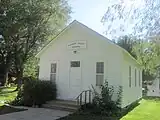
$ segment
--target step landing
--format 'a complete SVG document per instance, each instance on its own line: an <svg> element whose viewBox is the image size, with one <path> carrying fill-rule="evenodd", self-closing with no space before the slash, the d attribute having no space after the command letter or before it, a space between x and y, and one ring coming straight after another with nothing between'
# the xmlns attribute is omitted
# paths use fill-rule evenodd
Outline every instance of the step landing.
<svg viewBox="0 0 160 120"><path fill-rule="evenodd" d="M79 109L79 107L81 106L77 105L76 101L72 101L60 100L53 100L55 101L50 101L43 105L44 108L54 109L59 110L65 111L74 112Z"/></svg>

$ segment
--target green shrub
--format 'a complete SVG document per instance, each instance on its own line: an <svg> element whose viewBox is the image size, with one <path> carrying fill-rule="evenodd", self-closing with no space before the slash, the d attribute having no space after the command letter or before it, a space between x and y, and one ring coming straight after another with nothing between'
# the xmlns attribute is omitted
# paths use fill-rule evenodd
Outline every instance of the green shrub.
<svg viewBox="0 0 160 120"><path fill-rule="evenodd" d="M20 89L17 94L17 96L13 102L12 100L10 104L18 106L20 106L24 105L24 99L23 95L24 97L23 90L24 89ZM23 88L23 87L22 86L22 88Z"/></svg>
<svg viewBox="0 0 160 120"><path fill-rule="evenodd" d="M24 84L20 90L19 89L18 95L14 102L13 103L14 105L18 105L31 106L36 105L40 106L46 102L47 101L53 100L56 99L56 85L53 83L49 81L44 81L38 80L28 79L24 81Z"/></svg>
<svg viewBox="0 0 160 120"><path fill-rule="evenodd" d="M93 103L91 104L83 105L82 107L82 111L86 113L88 112L92 114L100 115L111 116L120 116L121 112L121 99L122 87L119 87L119 91L117 93L117 100L113 101L112 98L114 93L115 95L114 88L113 86L109 86L107 82L102 86L101 87L101 93L99 94L94 88L93 86L93 96L94 94Z"/></svg>

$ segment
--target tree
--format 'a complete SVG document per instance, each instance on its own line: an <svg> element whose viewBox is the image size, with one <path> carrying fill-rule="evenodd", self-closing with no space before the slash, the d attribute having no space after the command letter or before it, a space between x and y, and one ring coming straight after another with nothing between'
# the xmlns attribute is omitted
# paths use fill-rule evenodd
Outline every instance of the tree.
<svg viewBox="0 0 160 120"><path fill-rule="evenodd" d="M21 78L23 76L24 66L28 59L32 58L41 47L47 42L49 38L51 38L61 30L66 24L70 17L69 15L71 11L70 8L65 0L6 0L0 2L1 6L1 12L3 15L0 20L1 20L3 24L0 24L1 32L2 30L1 34L4 39L4 44L8 46L9 44L9 49L3 48L8 52L12 51L11 52L11 54L13 61L14 66L16 71L17 77L18 78L20 84Z"/></svg>
<svg viewBox="0 0 160 120"><path fill-rule="evenodd" d="M12 56L13 50L11 46L13 45L12 39L12 35L14 32L12 28L11 30L11 23L12 19L6 18L6 12L5 12L8 8L9 10L9 4L8 6L9 0L4 1L5 0L3 0L1 1L0 2L0 60L1 68L3 72L4 75L5 73L4 77L3 86L6 80L7 82L8 77L8 73L10 68L10 66L12 62Z"/></svg>
<svg viewBox="0 0 160 120"><path fill-rule="evenodd" d="M120 36L117 41L117 44L121 47L125 49L127 51L135 58L136 58L136 56L134 52L133 53L133 48L137 41L136 42L137 39L135 37L131 36L124 35L126 36Z"/></svg>
<svg viewBox="0 0 160 120"><path fill-rule="evenodd" d="M147 81L154 80L154 77L158 76L157 75L157 67L159 67L160 65L159 58L160 60L160 44L157 44L157 40L156 42L153 38L149 41L145 41L147 40L141 41L141 42L134 45L133 50L137 57L137 61L140 63L143 70L143 79Z"/></svg>
<svg viewBox="0 0 160 120"><path fill-rule="evenodd" d="M120 36L117 42L118 45L128 51L138 62L141 66L143 70L143 80L146 81L154 80L154 76L155 78L157 74L157 68L160 64L159 62L160 56L160 46L159 39L153 37L149 40L148 41L140 39L138 39L132 36Z"/></svg>
<svg viewBox="0 0 160 120"><path fill-rule="evenodd" d="M34 57L30 58L29 58L25 64L24 67L24 71L23 75L24 77L31 76L35 78L39 77L38 76L38 69L39 71L38 63L38 59Z"/></svg>
<svg viewBox="0 0 160 120"><path fill-rule="evenodd" d="M110 0L108 3L108 7L106 4L106 12L103 17L102 20L102 21L106 26L106 34L112 34L112 36L116 35L116 33L123 32L120 34L125 34L127 33L142 37L146 37L160 34L160 20L159 22L160 17L159 15L160 9L160 5L158 0L116 0L117 1ZM116 27L115 25L116 23Z"/></svg>
<svg viewBox="0 0 160 120"><path fill-rule="evenodd" d="M160 65L159 64L159 60L158 62L160 56L157 54L159 54L158 51L155 50L158 48L155 48L160 46L158 46L154 43L145 41L143 41L139 44L137 44L133 47L135 48L133 49L137 56L137 59L138 61L142 66L145 72L155 73L156 66Z"/></svg>

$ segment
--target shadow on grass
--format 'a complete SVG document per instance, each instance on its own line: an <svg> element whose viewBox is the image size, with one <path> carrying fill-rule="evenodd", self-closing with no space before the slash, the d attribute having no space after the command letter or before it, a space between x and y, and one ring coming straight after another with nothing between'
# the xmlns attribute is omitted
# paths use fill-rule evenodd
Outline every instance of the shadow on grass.
<svg viewBox="0 0 160 120"><path fill-rule="evenodd" d="M0 115L11 113L15 112L19 112L27 110L28 109L24 109L14 108L9 106L3 105L5 106L1 106L0 109Z"/></svg>
<svg viewBox="0 0 160 120"><path fill-rule="evenodd" d="M160 101L160 97L156 96L146 96L142 99L149 100Z"/></svg>
<svg viewBox="0 0 160 120"><path fill-rule="evenodd" d="M11 87L1 87L0 90L0 95L5 94L11 93L15 92L15 89L11 89Z"/></svg>
<svg viewBox="0 0 160 120"><path fill-rule="evenodd" d="M140 105L139 101L141 100L139 100L126 107L122 109L122 113L120 117L121 118L128 114L130 112L135 108Z"/></svg>
<svg viewBox="0 0 160 120"><path fill-rule="evenodd" d="M12 91L6 91L0 92L0 95L5 94L7 94L15 92L14 90Z"/></svg>

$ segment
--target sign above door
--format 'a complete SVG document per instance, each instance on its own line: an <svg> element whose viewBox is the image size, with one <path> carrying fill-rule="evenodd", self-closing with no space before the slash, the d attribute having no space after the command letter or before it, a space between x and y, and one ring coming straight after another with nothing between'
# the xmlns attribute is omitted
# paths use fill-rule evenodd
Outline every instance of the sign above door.
<svg viewBox="0 0 160 120"><path fill-rule="evenodd" d="M85 49L87 45L87 42L83 40L79 41L73 41L67 44L67 49L74 49L72 50L79 49Z"/></svg>

